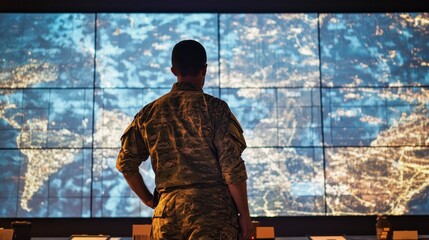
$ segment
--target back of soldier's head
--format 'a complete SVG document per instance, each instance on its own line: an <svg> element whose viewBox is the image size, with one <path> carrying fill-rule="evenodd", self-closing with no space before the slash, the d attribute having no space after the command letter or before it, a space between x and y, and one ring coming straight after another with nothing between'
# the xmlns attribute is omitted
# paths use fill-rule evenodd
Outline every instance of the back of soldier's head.
<svg viewBox="0 0 429 240"><path fill-rule="evenodd" d="M172 63L173 67L177 68L182 76L186 76L190 75L192 76L196 76L202 68L206 65L207 59L206 52L203 46L198 42L194 40L183 40L176 44L173 49L172 54Z"/></svg>

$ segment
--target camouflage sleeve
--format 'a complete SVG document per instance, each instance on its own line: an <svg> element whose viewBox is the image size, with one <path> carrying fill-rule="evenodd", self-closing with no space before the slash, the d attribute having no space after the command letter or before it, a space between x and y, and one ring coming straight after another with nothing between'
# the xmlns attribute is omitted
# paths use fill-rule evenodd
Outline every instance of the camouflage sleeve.
<svg viewBox="0 0 429 240"><path fill-rule="evenodd" d="M140 164L149 157L149 153L139 130L136 123L136 119L135 118L127 128L121 138L121 149L117 158L116 164L116 168L122 173L128 175L138 174Z"/></svg>
<svg viewBox="0 0 429 240"><path fill-rule="evenodd" d="M247 175L244 162L241 156L242 153L246 147L246 143L243 135L243 131L238 121L231 111L228 109L222 117L219 122L218 129L215 135L215 145L218 151L219 160L223 178L226 183L229 184L241 182L247 180Z"/></svg>

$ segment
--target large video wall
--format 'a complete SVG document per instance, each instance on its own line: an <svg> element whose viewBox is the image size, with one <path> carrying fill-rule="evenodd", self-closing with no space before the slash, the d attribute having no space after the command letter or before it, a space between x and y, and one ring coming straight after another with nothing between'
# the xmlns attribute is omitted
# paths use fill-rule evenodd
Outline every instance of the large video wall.
<svg viewBox="0 0 429 240"><path fill-rule="evenodd" d="M130 189L115 166L122 133L137 111L146 104L169 91L175 79L170 70L170 54L175 43L184 39L196 39L205 46L208 54L208 74L204 91L227 101L243 127L248 146L243 155L248 172L248 193L252 216L372 215L381 213L392 215L429 215L429 13L315 14L166 14L63 14L0 14L0 217L151 217L152 210L144 206ZM148 160L140 168L149 188L154 188L154 176Z"/></svg>

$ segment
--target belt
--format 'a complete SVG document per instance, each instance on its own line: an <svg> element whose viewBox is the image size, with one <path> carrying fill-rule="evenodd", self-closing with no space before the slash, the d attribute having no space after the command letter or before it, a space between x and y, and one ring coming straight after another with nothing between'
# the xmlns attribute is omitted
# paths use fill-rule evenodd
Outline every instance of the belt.
<svg viewBox="0 0 429 240"><path fill-rule="evenodd" d="M189 184L185 185L173 186L168 187L159 189L158 190L159 193L166 193L171 192L176 190L187 189L205 189L209 188L222 186L226 187L227 185L223 182L211 182L209 183L197 183Z"/></svg>

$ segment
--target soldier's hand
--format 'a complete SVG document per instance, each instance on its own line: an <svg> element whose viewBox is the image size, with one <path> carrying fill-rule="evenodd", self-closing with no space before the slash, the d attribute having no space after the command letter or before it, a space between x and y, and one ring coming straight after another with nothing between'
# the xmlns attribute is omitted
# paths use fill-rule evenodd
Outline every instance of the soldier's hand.
<svg viewBox="0 0 429 240"><path fill-rule="evenodd" d="M240 215L239 220L240 230L240 234L239 239L242 240L246 240L251 239L252 231L252 224L251 219L249 215L245 216L246 215Z"/></svg>
<svg viewBox="0 0 429 240"><path fill-rule="evenodd" d="M153 197L152 199L144 201L143 202L144 204L153 209L156 207Z"/></svg>

